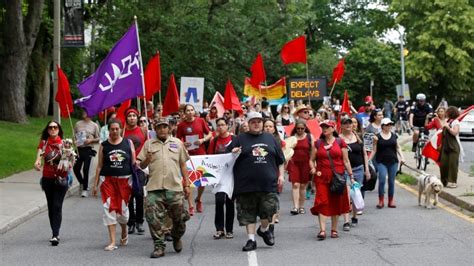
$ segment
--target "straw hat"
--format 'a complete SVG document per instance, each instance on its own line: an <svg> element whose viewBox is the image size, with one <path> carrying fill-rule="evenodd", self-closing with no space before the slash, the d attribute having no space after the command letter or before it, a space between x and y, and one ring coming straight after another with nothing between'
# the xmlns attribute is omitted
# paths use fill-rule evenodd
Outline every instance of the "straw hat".
<svg viewBox="0 0 474 266"><path fill-rule="evenodd" d="M298 116L298 113L301 111L306 110L310 110L310 108L305 105L300 105L296 107L294 112L293 114L294 116Z"/></svg>

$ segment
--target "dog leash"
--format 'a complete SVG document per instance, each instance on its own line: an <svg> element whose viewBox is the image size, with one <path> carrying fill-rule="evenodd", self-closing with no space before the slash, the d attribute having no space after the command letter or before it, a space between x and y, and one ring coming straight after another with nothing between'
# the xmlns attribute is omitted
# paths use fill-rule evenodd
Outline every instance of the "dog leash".
<svg viewBox="0 0 474 266"><path fill-rule="evenodd" d="M401 172L402 165L406 166L409 169L419 174L426 174L426 173L417 169L413 167L412 167L404 162L400 164L400 167L399 172Z"/></svg>

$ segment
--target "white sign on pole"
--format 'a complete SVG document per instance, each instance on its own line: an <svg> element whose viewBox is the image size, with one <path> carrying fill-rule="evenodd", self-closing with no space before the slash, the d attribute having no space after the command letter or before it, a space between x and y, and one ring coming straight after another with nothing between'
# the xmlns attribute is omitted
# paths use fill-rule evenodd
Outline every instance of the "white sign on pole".
<svg viewBox="0 0 474 266"><path fill-rule="evenodd" d="M410 95L410 91L408 83L407 85L406 83L402 92L402 89L401 84L397 85L396 86L397 96L403 95L405 100L411 100Z"/></svg>
<svg viewBox="0 0 474 266"><path fill-rule="evenodd" d="M180 103L188 104L192 104L195 108L196 112L197 111L203 112L204 87L204 78L198 77L181 77L180 90Z"/></svg>

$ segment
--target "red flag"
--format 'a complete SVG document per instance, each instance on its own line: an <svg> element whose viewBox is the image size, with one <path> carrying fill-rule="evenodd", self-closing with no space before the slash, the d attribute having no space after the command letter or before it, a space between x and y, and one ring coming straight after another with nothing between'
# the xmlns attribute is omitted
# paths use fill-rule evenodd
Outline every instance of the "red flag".
<svg viewBox="0 0 474 266"><path fill-rule="evenodd" d="M227 82L224 95L224 106L225 110L234 110L239 112L243 112L241 105L230 79Z"/></svg>
<svg viewBox="0 0 474 266"><path fill-rule="evenodd" d="M461 113L457 119L457 120L461 122L464 118L470 111L474 109L474 105L469 106L468 108L461 112Z"/></svg>
<svg viewBox="0 0 474 266"><path fill-rule="evenodd" d="M284 64L299 63L306 63L307 59L306 50L306 40L305 36L301 36L299 37L286 43L282 48L280 56Z"/></svg>
<svg viewBox="0 0 474 266"><path fill-rule="evenodd" d="M348 95L347 90L345 90L344 95L344 96L342 104L341 111L340 113L347 113L350 117L351 113L351 109L350 108Z"/></svg>
<svg viewBox="0 0 474 266"><path fill-rule="evenodd" d="M175 80L174 74L170 74L170 79L168 85L166 96L164 101L162 114L163 116L167 116L175 112L179 112L179 96Z"/></svg>
<svg viewBox="0 0 474 266"><path fill-rule="evenodd" d="M73 104L72 97L70 92L70 88L68 80L66 76L58 64L57 66L58 83L57 92L55 97L55 101L59 103L60 112L62 117L68 117L71 115L69 114L73 112Z"/></svg>
<svg viewBox="0 0 474 266"><path fill-rule="evenodd" d="M425 145L422 152L423 156L424 156L431 159L439 165L439 159L440 153L439 148L441 147L442 137L442 130L438 130Z"/></svg>
<svg viewBox="0 0 474 266"><path fill-rule="evenodd" d="M160 56L159 51L155 56L151 58L147 65L145 69L144 76L145 87L146 93L145 92L146 98L147 101L151 100L153 95L161 90L161 73L160 60Z"/></svg>
<svg viewBox="0 0 474 266"><path fill-rule="evenodd" d="M219 118L220 117L222 116L225 110L224 105L224 97L219 93L221 92L216 91L215 95L214 95L213 99L210 104L211 107L214 106L216 107Z"/></svg>
<svg viewBox="0 0 474 266"><path fill-rule="evenodd" d="M116 119L120 120L121 121L123 126L125 126L126 119L125 115L125 111L129 108L130 108L132 99L128 99L130 100L126 100L121 104L116 113Z"/></svg>
<svg viewBox="0 0 474 266"><path fill-rule="evenodd" d="M331 86L335 83L341 81L344 74L345 68L345 58L342 58L338 63L336 67L334 68L331 82L328 84Z"/></svg>
<svg viewBox="0 0 474 266"><path fill-rule="evenodd" d="M262 82L266 80L266 76L262 57L260 53L259 52L255 60L250 69L251 71L251 77L250 82L252 86L258 88L258 87Z"/></svg>

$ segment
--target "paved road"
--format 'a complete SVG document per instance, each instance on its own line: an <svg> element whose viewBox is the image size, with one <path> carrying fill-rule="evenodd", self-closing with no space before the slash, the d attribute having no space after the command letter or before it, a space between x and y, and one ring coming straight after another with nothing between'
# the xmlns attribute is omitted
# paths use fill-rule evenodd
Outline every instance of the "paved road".
<svg viewBox="0 0 474 266"><path fill-rule="evenodd" d="M367 194L367 207L364 214L360 217L359 226L348 232L340 232L340 239L327 239L321 242L316 241L317 226L315 217L309 214L294 216L289 215L290 204L289 185L282 196L282 213L281 222L276 228L276 245L268 248L259 237L257 252L242 253L241 248L246 240L245 230L236 225L234 231L236 237L232 240L213 240L211 236L214 232L213 220L214 216L213 195L206 191L204 200L205 212L193 217L188 223L188 228L184 238L184 248L181 254L177 254L172 250L172 245L168 245L166 256L156 260L148 259L153 246L147 229L145 236L131 235L128 246L112 252L106 252L102 250L107 243L107 232L101 221L101 205L98 199L73 197L66 200L65 205L60 247L51 247L47 241L50 236L47 214L43 213L1 236L1 255L2 265L49 265L53 264L78 265L129 265L165 263L169 265L258 265L304 265L325 264L409 264L423 265L434 264L471 265L474 260L474 224L458 217L440 208L432 210L423 209L417 206L415 196L399 187L396 191L397 209L376 210L376 191Z"/></svg>
<svg viewBox="0 0 474 266"><path fill-rule="evenodd" d="M463 147L465 155L464 158L464 162L460 164L460 170L461 170L467 173L470 173L470 168L473 164L474 166L474 140L463 140L462 139L461 144Z"/></svg>

